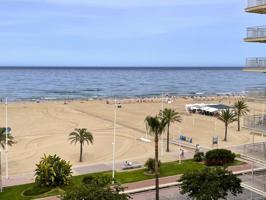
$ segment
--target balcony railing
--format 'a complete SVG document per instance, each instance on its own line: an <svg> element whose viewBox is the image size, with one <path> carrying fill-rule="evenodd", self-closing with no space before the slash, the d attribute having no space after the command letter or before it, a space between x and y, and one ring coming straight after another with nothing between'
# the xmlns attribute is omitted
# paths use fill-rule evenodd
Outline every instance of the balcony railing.
<svg viewBox="0 0 266 200"><path fill-rule="evenodd" d="M251 27L247 28L247 38L245 39L251 39L262 38L266 38L266 26L259 26L257 27Z"/></svg>
<svg viewBox="0 0 266 200"><path fill-rule="evenodd" d="M250 88L246 90L245 94L247 99L254 100L262 101L266 101L266 88L264 87L260 87L262 88ZM266 113L265 116L266 118ZM265 122L266 124L266 121Z"/></svg>
<svg viewBox="0 0 266 200"><path fill-rule="evenodd" d="M247 6L248 8L255 7L259 6L266 5L266 0L248 0Z"/></svg>
<svg viewBox="0 0 266 200"><path fill-rule="evenodd" d="M261 132L266 132L266 116L264 115L254 115L252 116L245 116L244 119L244 126L245 128Z"/></svg>
<svg viewBox="0 0 266 200"><path fill-rule="evenodd" d="M266 69L266 57L262 57L260 58L247 58L246 61L246 67L253 68L260 68L265 67Z"/></svg>

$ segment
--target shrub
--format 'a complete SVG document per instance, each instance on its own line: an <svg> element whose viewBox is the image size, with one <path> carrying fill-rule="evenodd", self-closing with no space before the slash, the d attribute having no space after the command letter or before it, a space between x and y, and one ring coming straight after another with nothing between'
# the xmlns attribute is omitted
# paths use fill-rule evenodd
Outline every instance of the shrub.
<svg viewBox="0 0 266 200"><path fill-rule="evenodd" d="M40 164L36 164L37 168L35 171L35 182L40 186L50 186L54 187L58 186L67 185L69 184L71 178L72 172L71 167L73 166L68 162L67 162L56 155L52 156L50 155L48 156L44 155L39 163Z"/></svg>
<svg viewBox="0 0 266 200"><path fill-rule="evenodd" d="M82 182L85 184L92 184L94 179L94 176L92 175L88 175L86 176L82 179Z"/></svg>
<svg viewBox="0 0 266 200"><path fill-rule="evenodd" d="M237 158L240 158L242 156L239 154L235 154L236 159Z"/></svg>
<svg viewBox="0 0 266 200"><path fill-rule="evenodd" d="M85 184L90 185L94 185L100 187L105 187L109 185L111 185L112 181L112 177L107 175L88 175L84 177L82 181Z"/></svg>
<svg viewBox="0 0 266 200"><path fill-rule="evenodd" d="M234 153L233 154L230 150L222 149L216 149L207 152L205 157L206 159L206 165L209 166L222 166L228 163L230 163L234 162L235 157L236 157Z"/></svg>
<svg viewBox="0 0 266 200"><path fill-rule="evenodd" d="M151 173L155 173L155 160L156 159L150 158L146 161L145 166L146 167L147 167L148 172ZM160 160L159 159L158 164L159 169L161 164Z"/></svg>
<svg viewBox="0 0 266 200"><path fill-rule="evenodd" d="M99 187L92 185L79 185L81 186L76 186L69 189L64 192L61 196L61 200L109 200L127 200L131 198L128 194L120 193L124 191L124 188L120 186L116 185L111 187Z"/></svg>
<svg viewBox="0 0 266 200"><path fill-rule="evenodd" d="M194 161L199 162L203 161L204 159L204 153L202 152L198 152L194 154Z"/></svg>
<svg viewBox="0 0 266 200"><path fill-rule="evenodd" d="M238 194L242 193L241 180L235 175L233 173L226 170L218 167L219 168L207 168L201 171L194 171L186 173L178 180L181 184L180 186L181 190L181 194L186 194L189 198L193 199L204 200L212 200L227 199L229 192L235 196Z"/></svg>

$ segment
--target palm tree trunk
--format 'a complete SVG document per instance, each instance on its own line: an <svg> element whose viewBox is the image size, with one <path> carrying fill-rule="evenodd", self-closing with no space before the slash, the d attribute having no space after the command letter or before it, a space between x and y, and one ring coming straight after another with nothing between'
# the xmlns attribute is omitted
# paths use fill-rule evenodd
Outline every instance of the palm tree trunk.
<svg viewBox="0 0 266 200"><path fill-rule="evenodd" d="M169 131L170 123L168 124L167 135L167 147L166 152L170 152L169 147Z"/></svg>
<svg viewBox="0 0 266 200"><path fill-rule="evenodd" d="M238 131L240 131L240 115L238 115Z"/></svg>
<svg viewBox="0 0 266 200"><path fill-rule="evenodd" d="M158 168L158 133L156 133L155 138L155 178L156 194L156 198L154 199L159 200L159 183Z"/></svg>
<svg viewBox="0 0 266 200"><path fill-rule="evenodd" d="M225 124L225 134L224 141L227 141L227 132L228 126L229 125Z"/></svg>
<svg viewBox="0 0 266 200"><path fill-rule="evenodd" d="M83 143L80 143L80 162L82 162L82 158L83 150Z"/></svg>

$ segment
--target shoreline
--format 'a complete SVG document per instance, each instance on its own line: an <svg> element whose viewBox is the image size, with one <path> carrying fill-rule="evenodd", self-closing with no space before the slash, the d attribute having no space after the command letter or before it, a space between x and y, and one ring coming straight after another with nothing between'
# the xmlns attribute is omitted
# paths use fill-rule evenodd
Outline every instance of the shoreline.
<svg viewBox="0 0 266 200"><path fill-rule="evenodd" d="M242 93L235 93L231 94L227 93L220 93L222 94L210 95L199 94L191 95L167 95L163 96L157 95L148 96L150 95L144 96L120 97L116 97L94 98L44 98L22 99L24 100L19 99L15 100L8 100L8 103L34 103L55 102L63 102L70 103L68 102L87 101L105 101L114 102L116 98L116 100L121 103L146 103L144 102L153 103L151 102L157 103L162 102L163 98L165 103L169 100L173 101L181 99L186 100L192 100L192 101L196 100L203 101L201 100L208 101L219 101L225 100L230 98L235 99L244 99L247 97ZM1 98L0 103L3 104L5 103L5 98Z"/></svg>

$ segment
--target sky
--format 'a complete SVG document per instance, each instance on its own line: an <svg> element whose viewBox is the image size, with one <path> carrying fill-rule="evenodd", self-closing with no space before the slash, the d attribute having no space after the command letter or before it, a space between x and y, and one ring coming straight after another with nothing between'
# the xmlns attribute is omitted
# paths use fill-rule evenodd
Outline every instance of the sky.
<svg viewBox="0 0 266 200"><path fill-rule="evenodd" d="M266 49L266 45L242 42L246 32L246 27L264 25L266 15L249 14L244 12L246 0L0 0L0 66L211 66L243 66L247 57L263 57Z"/></svg>

